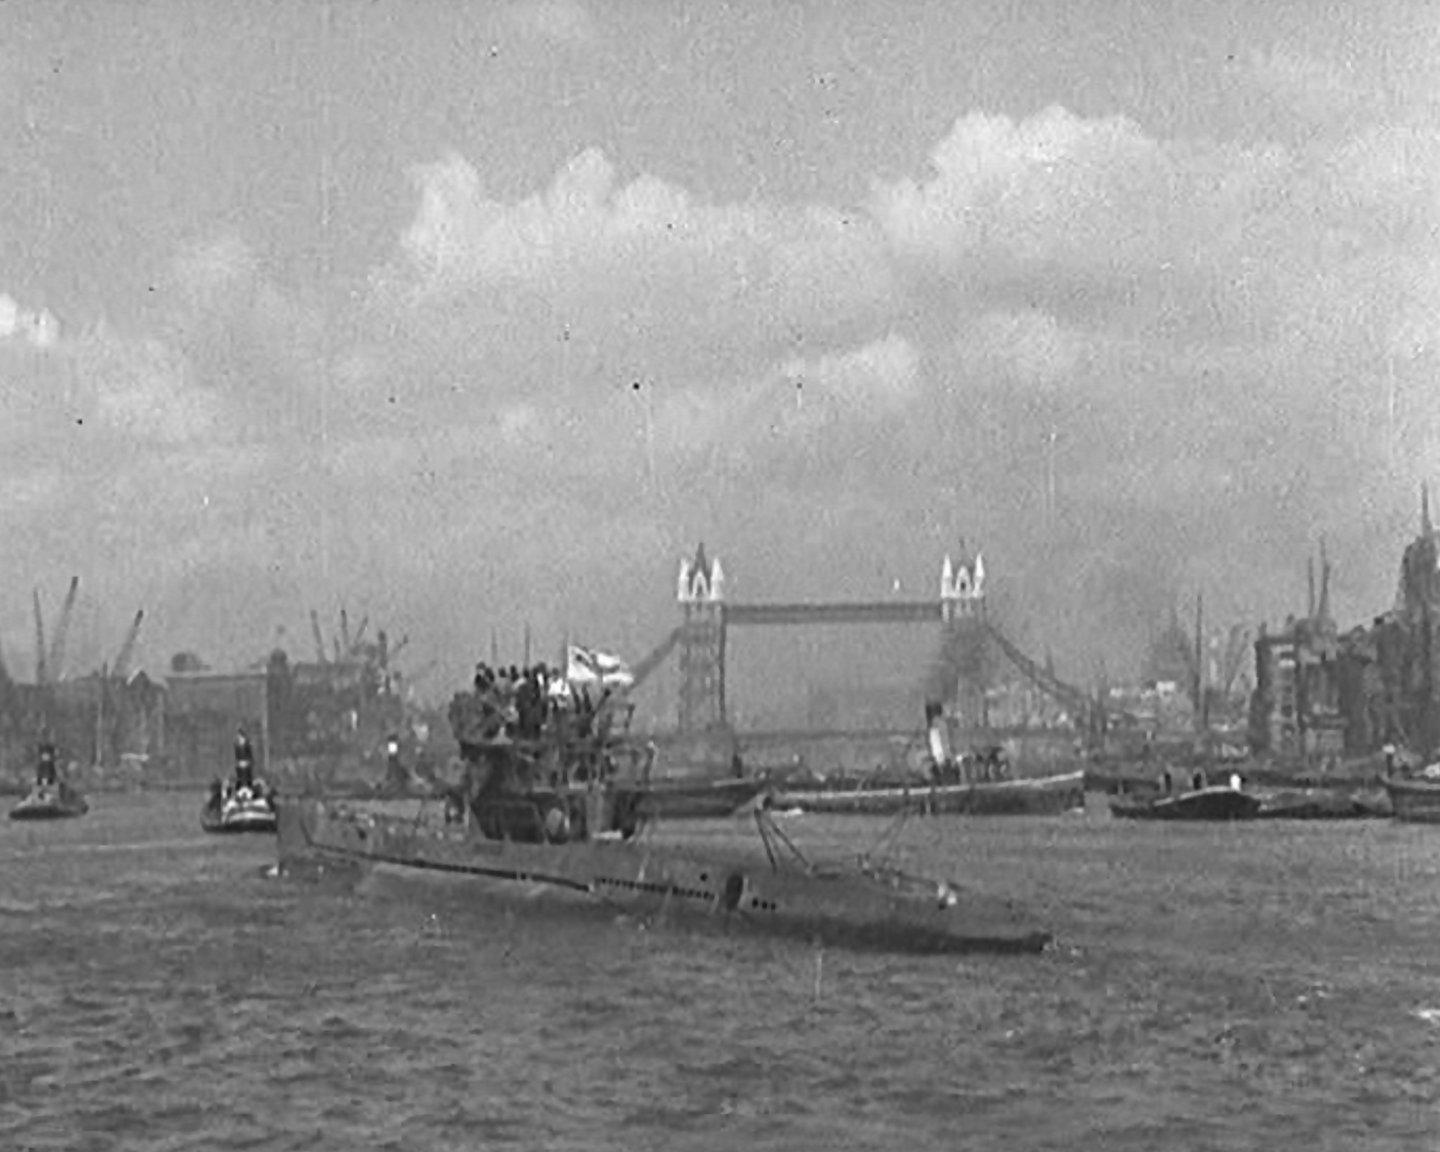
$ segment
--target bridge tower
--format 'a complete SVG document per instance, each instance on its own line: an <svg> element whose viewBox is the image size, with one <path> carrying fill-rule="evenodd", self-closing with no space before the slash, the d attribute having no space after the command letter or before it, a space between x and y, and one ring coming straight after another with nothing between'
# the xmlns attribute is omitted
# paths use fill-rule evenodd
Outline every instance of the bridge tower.
<svg viewBox="0 0 1440 1152"><path fill-rule="evenodd" d="M723 724L725 719L724 649L725 643L723 587L724 575L719 560L708 561L701 543L693 560L681 560L676 595L683 615L679 655L680 681L678 726L682 734L695 735Z"/></svg>
<svg viewBox="0 0 1440 1152"><path fill-rule="evenodd" d="M948 673L953 679L953 696L950 702L957 725L962 728L986 728L989 724L987 693L989 681L984 567L982 554L977 551L973 561L966 561L963 553L958 566L947 553L943 560L940 591L944 657Z"/></svg>

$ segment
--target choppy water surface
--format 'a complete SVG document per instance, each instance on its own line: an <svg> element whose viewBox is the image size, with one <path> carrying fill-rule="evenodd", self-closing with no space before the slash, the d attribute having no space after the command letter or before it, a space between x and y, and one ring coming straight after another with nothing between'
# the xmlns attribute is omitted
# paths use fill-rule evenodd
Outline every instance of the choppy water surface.
<svg viewBox="0 0 1440 1152"><path fill-rule="evenodd" d="M208 838L198 831L199 796L99 796L87 817L45 826L0 821L0 1147L23 1149L801 1148L1414 1149L1440 1143L1440 831L1371 821L1328 825L1154 826L1110 820L1097 796L1085 816L914 821L905 833L903 861L920 869L1011 889L1061 934L1062 947L1040 958L915 958L823 951L799 944L477 902L465 887L373 878L353 887L266 879L274 838ZM884 822L799 819L788 826L804 845L854 852L870 845ZM715 822L695 834L723 840L735 829Z"/></svg>

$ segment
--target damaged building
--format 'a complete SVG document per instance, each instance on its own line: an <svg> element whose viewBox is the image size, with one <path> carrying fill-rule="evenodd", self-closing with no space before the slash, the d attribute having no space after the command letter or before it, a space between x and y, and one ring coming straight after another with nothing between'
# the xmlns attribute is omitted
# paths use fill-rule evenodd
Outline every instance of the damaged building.
<svg viewBox="0 0 1440 1152"><path fill-rule="evenodd" d="M1420 532L1403 553L1394 607L1366 624L1339 634L1328 608L1329 564L1322 559L1322 584L1318 602L1312 588L1311 609L1304 620L1289 620L1281 632L1268 635L1263 628L1255 644L1256 688L1252 698L1250 737L1252 750L1288 760L1371 754L1389 743L1428 756L1440 743L1440 671L1437 667L1437 621L1440 617L1440 540L1431 521L1427 491L1422 491Z"/></svg>
<svg viewBox="0 0 1440 1152"><path fill-rule="evenodd" d="M1347 725L1340 706L1341 652L1337 627L1329 610L1329 564L1322 551L1320 592L1317 601L1313 562L1309 574L1309 600L1304 618L1288 617L1282 630L1272 633L1264 623L1254 644L1255 688L1250 699L1249 740L1252 751L1285 759L1329 758L1340 755L1347 747Z"/></svg>
<svg viewBox="0 0 1440 1152"><path fill-rule="evenodd" d="M1440 542L1430 516L1427 490L1422 492L1421 531L1403 553L1395 603L1389 612L1374 618L1369 626L1353 630L1342 639L1341 705L1350 726L1349 749L1359 752L1373 751L1388 742L1429 756L1440 744L1440 645L1437 641L1437 623L1440 619Z"/></svg>

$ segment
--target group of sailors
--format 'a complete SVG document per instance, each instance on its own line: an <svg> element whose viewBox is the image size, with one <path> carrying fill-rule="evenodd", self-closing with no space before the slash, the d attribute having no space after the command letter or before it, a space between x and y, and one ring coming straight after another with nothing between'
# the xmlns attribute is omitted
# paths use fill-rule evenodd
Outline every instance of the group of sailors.
<svg viewBox="0 0 1440 1152"><path fill-rule="evenodd" d="M523 669L513 665L496 669L482 661L476 665L473 686L484 710L483 739L494 739L503 736L509 739L535 740L552 731L579 738L607 737L614 721L611 690L604 687L597 697L592 697L587 686L572 687L562 670L539 663Z"/></svg>
<svg viewBox="0 0 1440 1152"><path fill-rule="evenodd" d="M62 798L71 795L73 790L62 776L58 749L46 728L41 734L38 742L34 786L34 790L39 793L58 793Z"/></svg>
<svg viewBox="0 0 1440 1152"><path fill-rule="evenodd" d="M254 751L243 723L238 727L234 741L235 775L234 783L236 790L244 789L253 790L255 785L254 774Z"/></svg>
<svg viewBox="0 0 1440 1152"><path fill-rule="evenodd" d="M1010 778L1010 764L1003 746L993 746L988 748L974 750L967 755L943 762L932 761L930 771L932 783L938 785L1000 781Z"/></svg>
<svg viewBox="0 0 1440 1152"><path fill-rule="evenodd" d="M1176 791L1176 778L1167 766L1160 774L1158 783L1160 794L1169 796ZM1195 769L1191 774L1189 780L1190 791L1195 792L1204 790L1208 785L1207 773L1202 769ZM1226 786L1237 791L1242 790L1244 782L1239 772L1231 771L1226 781Z"/></svg>
<svg viewBox="0 0 1440 1152"><path fill-rule="evenodd" d="M254 796L257 791L255 772L255 754L244 724L238 726L233 745L235 763L233 780L227 785L217 779L212 782L209 802L212 807L219 808L228 793L239 797L242 793Z"/></svg>

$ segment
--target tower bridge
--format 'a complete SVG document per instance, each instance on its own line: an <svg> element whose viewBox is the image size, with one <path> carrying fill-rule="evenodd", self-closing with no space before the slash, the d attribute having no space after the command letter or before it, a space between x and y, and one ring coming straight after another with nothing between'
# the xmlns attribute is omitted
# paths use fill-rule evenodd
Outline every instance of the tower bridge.
<svg viewBox="0 0 1440 1152"><path fill-rule="evenodd" d="M729 601L725 596L725 574L718 558L708 559L702 543L693 558L681 561L675 590L682 621L655 649L634 666L638 684L678 649L679 687L678 728L682 735L695 735L727 726L727 652L731 628L836 625L933 625L939 633L939 655L925 674L927 701L952 707L965 724L986 728L986 691L994 655L1008 661L1032 684L1068 709L1094 730L1104 730L1104 702L1064 682L1012 643L986 614L984 557L943 558L937 598L923 600L751 603Z"/></svg>

